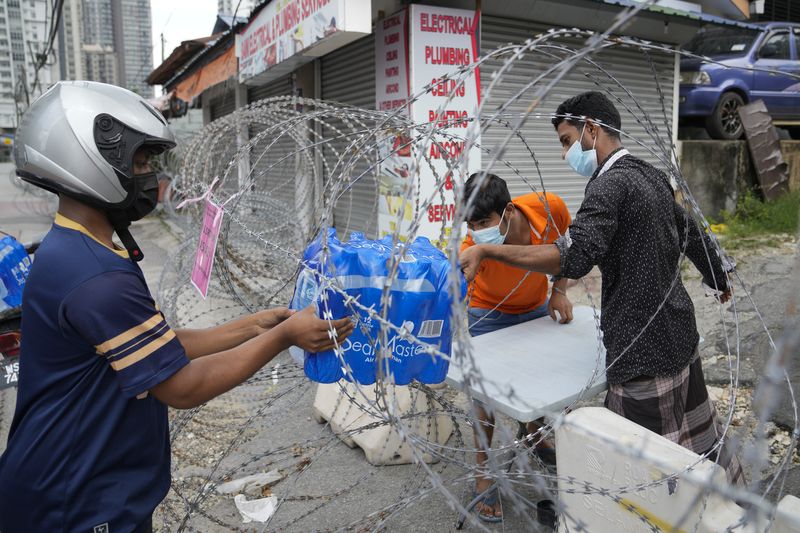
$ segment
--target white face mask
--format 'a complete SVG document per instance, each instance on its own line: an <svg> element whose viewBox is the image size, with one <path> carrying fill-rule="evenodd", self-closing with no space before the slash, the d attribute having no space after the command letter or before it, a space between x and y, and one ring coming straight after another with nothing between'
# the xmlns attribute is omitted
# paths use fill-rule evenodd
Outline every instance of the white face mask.
<svg viewBox="0 0 800 533"><path fill-rule="evenodd" d="M574 142L566 154L566 160L569 166L579 174L585 177L591 177L598 166L596 151L595 146L597 138L595 137L592 149L584 151L581 144L583 135L586 130L586 126L584 124L580 140Z"/></svg>
<svg viewBox="0 0 800 533"><path fill-rule="evenodd" d="M510 224L508 224L505 234L501 234L500 230L500 226L503 220L505 213L505 209L501 216L500 222L498 225L478 230L469 230L475 244L503 244L510 229Z"/></svg>

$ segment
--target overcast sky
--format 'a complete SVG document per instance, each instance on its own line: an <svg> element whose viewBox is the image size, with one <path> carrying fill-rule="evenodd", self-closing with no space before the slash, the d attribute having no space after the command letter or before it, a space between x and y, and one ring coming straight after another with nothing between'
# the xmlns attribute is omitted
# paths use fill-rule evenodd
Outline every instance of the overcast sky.
<svg viewBox="0 0 800 533"><path fill-rule="evenodd" d="M168 57L174 48L179 45L182 41L210 35L216 19L217 9L217 0L151 0L152 17L153 59L154 68L161 64L161 33L163 32L166 42L164 48L164 57ZM156 91L157 96L161 91Z"/></svg>

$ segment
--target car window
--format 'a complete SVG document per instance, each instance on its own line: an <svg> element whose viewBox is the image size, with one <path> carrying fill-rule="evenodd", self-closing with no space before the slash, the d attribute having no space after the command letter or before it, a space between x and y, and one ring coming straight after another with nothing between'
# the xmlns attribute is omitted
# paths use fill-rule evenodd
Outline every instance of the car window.
<svg viewBox="0 0 800 533"><path fill-rule="evenodd" d="M800 60L800 28L795 28L793 34L794 32L795 52L795 58L796 60Z"/></svg>
<svg viewBox="0 0 800 533"><path fill-rule="evenodd" d="M697 33L690 42L684 46L684 50L697 55L706 56L741 55L749 51L759 34L758 32L736 28L704 28Z"/></svg>
<svg viewBox="0 0 800 533"><path fill-rule="evenodd" d="M786 60L791 59L790 36L789 31L780 31L770 34L759 49L758 58L765 59Z"/></svg>

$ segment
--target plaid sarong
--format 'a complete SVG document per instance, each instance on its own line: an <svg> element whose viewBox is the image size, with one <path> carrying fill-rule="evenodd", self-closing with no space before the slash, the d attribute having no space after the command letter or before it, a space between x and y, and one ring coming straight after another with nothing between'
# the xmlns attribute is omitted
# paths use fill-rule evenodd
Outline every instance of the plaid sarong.
<svg viewBox="0 0 800 533"><path fill-rule="evenodd" d="M674 376L638 379L618 384L610 384L605 401L606 408L700 455L706 454L713 448L722 432L722 427L709 398L704 379L700 358L696 357L693 363ZM740 462L727 441L719 450L719 461L717 452L711 453L708 458L725 468L729 483L743 487L745 482Z"/></svg>

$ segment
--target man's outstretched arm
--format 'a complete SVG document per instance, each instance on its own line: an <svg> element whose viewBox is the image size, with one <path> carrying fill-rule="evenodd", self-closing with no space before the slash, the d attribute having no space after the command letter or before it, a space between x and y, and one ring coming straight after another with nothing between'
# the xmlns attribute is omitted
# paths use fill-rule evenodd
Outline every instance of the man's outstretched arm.
<svg viewBox="0 0 800 533"><path fill-rule="evenodd" d="M558 249L554 244L542 245L496 245L483 244L470 247L464 250L459 257L465 277L470 281L475 277L479 268L481 261L488 259L499 261L522 269L554 275L560 274L560 254Z"/></svg>
<svg viewBox="0 0 800 533"><path fill-rule="evenodd" d="M586 275L593 267L601 262L617 230L619 209L624 203L627 192L620 175L614 173L613 169L604 175L595 178L588 184L583 202L568 232L557 239L555 244L543 245L479 245L463 250L459 258L466 277L471 280L476 275L481 261L485 259L493 259L523 269L574 279L578 279Z"/></svg>
<svg viewBox="0 0 800 533"><path fill-rule="evenodd" d="M169 378L151 388L150 392L161 402L174 408L185 409L196 407L244 382L281 352L293 344L311 352L321 352L333 349L337 343L341 344L353 331L353 322L348 318L330 321L317 318L315 308L309 307L304 310L294 314L271 329L231 349L192 360Z"/></svg>
<svg viewBox="0 0 800 533"><path fill-rule="evenodd" d="M291 316L294 312L284 308L276 308L260 311L218 326L202 329L178 329L174 330L189 359L197 358L231 349L273 328Z"/></svg>

